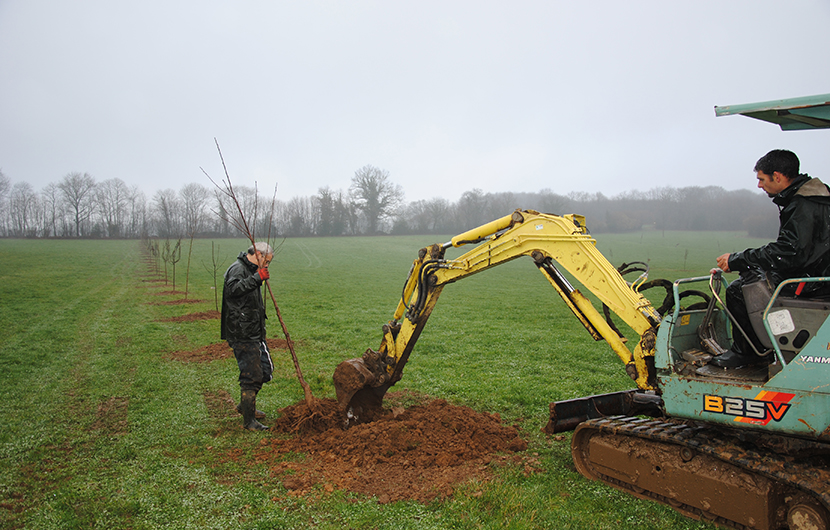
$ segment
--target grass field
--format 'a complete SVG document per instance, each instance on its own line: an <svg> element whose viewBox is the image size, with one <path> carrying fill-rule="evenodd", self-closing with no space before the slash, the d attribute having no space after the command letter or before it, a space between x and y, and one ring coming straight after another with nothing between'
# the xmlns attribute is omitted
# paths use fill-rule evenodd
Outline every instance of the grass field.
<svg viewBox="0 0 830 530"><path fill-rule="evenodd" d="M205 403L205 395L222 391L238 398L237 369L233 359L202 363L184 363L170 358L170 352L193 349L219 342L218 321L164 322L165 318L214 309L213 276L204 268L211 260L211 240L195 241L188 296L201 302L164 305L182 294L160 294L173 288L151 281L140 241L0 241L0 528L201 528L411 528L692 529L712 527L582 478L570 464L569 435L558 441L541 434L550 401L631 388L620 363L603 343L594 343L529 260L518 260L447 287L395 390L406 389L501 415L506 423L519 423L544 472L526 475L517 467L499 468L494 481L459 490L452 498L426 505L413 502L379 504L373 499L337 491L293 498L252 456L262 436L241 430L239 417L214 417ZM334 397L331 377L336 364L380 343L380 326L390 318L417 249L442 238L410 237L288 239L281 245L271 268L273 286L305 375L316 397ZM764 243L732 233L643 233L598 236L598 246L614 264L633 260L650 261L652 279L705 275L719 254ZM275 380L259 394L258 407L270 413L303 399L287 352L277 352ZM247 244L242 240L214 241L223 271ZM184 259L177 267L177 290L184 290ZM272 317L268 336L283 336Z"/></svg>

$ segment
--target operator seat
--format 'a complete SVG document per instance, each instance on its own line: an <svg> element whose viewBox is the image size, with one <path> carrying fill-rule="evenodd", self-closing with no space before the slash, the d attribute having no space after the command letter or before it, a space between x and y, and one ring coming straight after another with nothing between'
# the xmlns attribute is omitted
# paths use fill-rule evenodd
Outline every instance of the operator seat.
<svg viewBox="0 0 830 530"><path fill-rule="evenodd" d="M827 295L805 296L783 296L779 295L774 301L767 318L772 334L787 362L796 356L818 331L830 315L830 299ZM773 348L772 340L763 323L762 317L772 295L768 282L761 281L742 286L750 321L757 336L765 348L769 349Z"/></svg>

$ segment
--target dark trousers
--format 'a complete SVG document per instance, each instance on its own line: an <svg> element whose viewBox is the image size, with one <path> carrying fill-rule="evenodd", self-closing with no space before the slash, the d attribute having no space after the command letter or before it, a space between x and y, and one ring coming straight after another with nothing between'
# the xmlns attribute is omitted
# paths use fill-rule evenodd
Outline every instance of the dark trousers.
<svg viewBox="0 0 830 530"><path fill-rule="evenodd" d="M253 390L257 392L261 389L263 384L271 380L273 371L273 365L267 345L264 341L257 342L253 341L228 342L233 351L240 371L239 379L239 383L242 390Z"/></svg>

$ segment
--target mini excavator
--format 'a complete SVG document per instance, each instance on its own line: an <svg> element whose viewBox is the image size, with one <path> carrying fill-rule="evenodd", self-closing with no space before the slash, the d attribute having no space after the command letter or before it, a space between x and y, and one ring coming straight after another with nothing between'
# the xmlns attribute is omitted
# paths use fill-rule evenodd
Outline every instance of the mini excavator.
<svg viewBox="0 0 830 530"><path fill-rule="evenodd" d="M551 403L546 433L574 431L570 448L577 471L640 498L661 502L688 516L731 528L767 530L829 530L830 522L830 300L787 295L793 283L830 282L830 278L790 278L771 290L764 282L745 295L753 327L765 346L766 364L725 371L708 363L731 343L732 334L744 332L731 319L719 293L726 283L719 270L694 278L647 281L645 264L625 264L617 270L599 251L580 215L554 215L521 210L456 236L448 242L421 249L410 270L393 318L384 327L380 347L338 364L333 377L345 427L370 419L380 409L385 392L402 378L403 369L445 285L521 257L529 258L595 340L604 340L621 361L637 389ZM830 94L747 105L716 107L716 115L741 114L779 124L782 129L830 128ZM661 307L655 307L642 293L657 286L667 291ZM639 339L626 341L611 319L611 312L627 324ZM445 259L446 249L474 244L473 248L456 259ZM572 279L588 290L603 306L603 314L572 283ZM630 284L623 276L634 269L644 273Z"/></svg>

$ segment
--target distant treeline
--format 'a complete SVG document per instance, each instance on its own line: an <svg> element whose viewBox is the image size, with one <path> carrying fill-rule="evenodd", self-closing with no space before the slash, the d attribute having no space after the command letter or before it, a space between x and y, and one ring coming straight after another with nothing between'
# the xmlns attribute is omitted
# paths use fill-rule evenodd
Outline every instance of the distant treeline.
<svg viewBox="0 0 830 530"><path fill-rule="evenodd" d="M585 216L591 233L636 231L641 229L709 231L714 230L745 230L750 236L774 237L778 226L777 209L763 193L746 190L727 191L719 187L656 188L645 192L633 191L609 197L599 193L572 193L562 196L547 189L534 193L486 193L477 188L466 192L455 203L442 198L405 202L403 189L390 181L389 172L368 165L356 171L348 190L319 189L317 195L284 201L238 185L234 191L246 218L254 227L254 233L274 237L397 234L456 234L498 218L518 208L557 214L577 213ZM179 190L167 189L158 191L149 199L136 187L115 178L99 182L87 173L71 173L38 191L26 182L13 183L0 171L0 237L54 238L239 237L231 218L238 210L218 188L189 183Z"/></svg>

